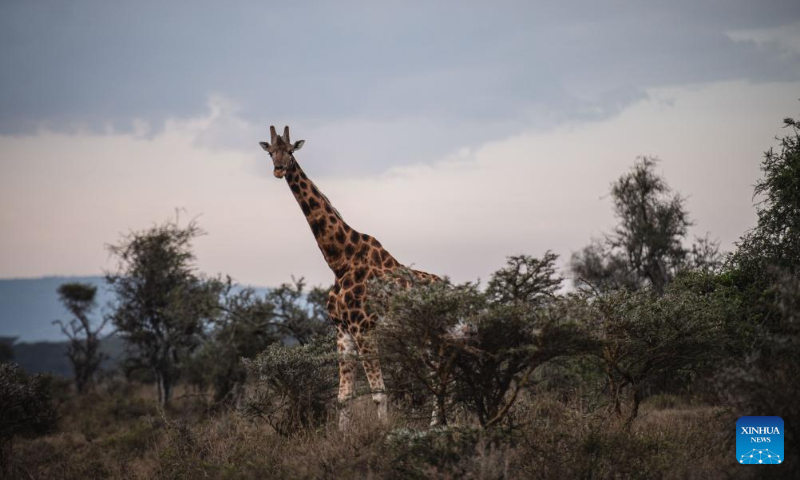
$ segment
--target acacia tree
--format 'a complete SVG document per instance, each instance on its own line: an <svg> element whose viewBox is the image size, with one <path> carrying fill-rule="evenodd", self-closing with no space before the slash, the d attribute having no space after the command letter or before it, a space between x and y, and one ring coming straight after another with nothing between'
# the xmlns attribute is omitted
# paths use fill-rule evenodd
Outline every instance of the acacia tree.
<svg viewBox="0 0 800 480"><path fill-rule="evenodd" d="M748 232L740 239L736 252L731 256L730 265L735 284L748 296L751 304L774 310L774 291L770 301L764 302L762 296L781 275L800 273L800 179L800 123L788 117L784 122L789 133L780 139L780 150L771 148L765 153L761 168L763 177L756 182L754 196L760 200L756 207L758 217L757 226ZM764 312L753 312L760 316L769 316Z"/></svg>
<svg viewBox="0 0 800 480"><path fill-rule="evenodd" d="M122 239L119 244L107 247L119 262L117 272L105 276L118 299L111 319L121 336L128 344L130 358L142 367L150 369L155 376L159 402L165 407L170 399L173 387L180 375L182 363L201 343L206 323L218 313L219 297L225 285L217 280L203 278L196 273L193 263L195 258L191 246L192 240L203 233L193 220L185 227L181 227L176 219L140 232L133 232Z"/></svg>
<svg viewBox="0 0 800 480"><path fill-rule="evenodd" d="M233 286L228 278L219 306L220 314L213 319L207 340L193 356L188 367L189 381L197 387L206 388L210 384L214 389L216 402L239 404L243 397L246 372L241 360L254 358L272 344L282 342L295 342L304 345L317 336L327 334L330 329L326 307L329 288L315 287L306 292L305 281L301 278L284 284L262 295L250 288L239 289Z"/></svg>
<svg viewBox="0 0 800 480"><path fill-rule="evenodd" d="M542 259L524 255L509 257L506 266L493 274L484 292L473 284L451 285L447 282L415 284L411 278L407 283L413 288L405 288L402 282L376 281L371 284L372 300L371 307L382 317L376 328L389 377L390 392L426 392L435 402L433 423L446 424L452 411L451 404L457 404L474 415L483 428L488 428L501 424L512 410L520 392L538 369L554 358L585 353L597 344L566 314L567 306L556 293L562 282L555 269L556 255L548 251Z"/></svg>
<svg viewBox="0 0 800 480"><path fill-rule="evenodd" d="M612 184L611 195L618 224L603 240L595 240L588 246L573 255L570 266L578 284L589 287L597 292L607 292L620 289L633 290L649 287L659 294L663 294L667 285L680 270L687 268L713 269L719 266L721 260L717 244L707 238L697 239L695 245L689 248L684 245L688 229L692 224L685 206L685 200L680 194L674 193L664 179L655 172L656 158L642 157L637 160L632 169Z"/></svg>
<svg viewBox="0 0 800 480"><path fill-rule="evenodd" d="M53 324L58 325L65 336L69 339L67 355L73 368L75 382L78 393L82 394L91 383L102 362L106 357L99 349L101 340L100 334L109 319L105 317L97 328L92 328L90 315L95 306L96 287L90 284L74 282L60 285L57 290L61 303L74 317L67 323L57 319Z"/></svg>
<svg viewBox="0 0 800 480"><path fill-rule="evenodd" d="M593 349L596 343L576 323L569 313L571 302L557 294L563 280L557 273L555 264L559 256L548 251L541 259L526 255L508 257L506 266L492 274L487 286L484 305L472 320L474 330L470 338L469 349L457 358L456 399L476 415L480 424L487 428L502 422L511 410L521 390L527 386L532 376L554 358L580 355Z"/></svg>
<svg viewBox="0 0 800 480"><path fill-rule="evenodd" d="M240 359L254 357L270 345L281 340L280 332L275 328L273 306L267 302L252 289L248 288L234 292L229 285L220 305L221 314L213 319L212 328L207 340L193 356L187 367L188 382L205 389L209 384L214 388L214 401L238 404L242 397L246 373Z"/></svg>
<svg viewBox="0 0 800 480"><path fill-rule="evenodd" d="M800 366L800 123L787 117L783 122L787 133L778 139L780 143L777 149L770 148L765 154L761 165L762 176L755 185L755 194L759 201L756 205L758 218L757 225L740 239L735 253L731 255L724 277L732 283L741 297L741 307L739 314L743 325L757 325L757 338L741 358L741 364L731 366L720 379L721 395L750 415L778 415L784 418L800 418L794 379ZM787 442L796 441L800 434L797 422L786 421Z"/></svg>
<svg viewBox="0 0 800 480"><path fill-rule="evenodd" d="M292 278L292 283L285 283L267 293L264 300L267 305L271 306L276 328L301 344L306 344L314 337L327 334L330 327L326 305L330 288L314 287L305 293L306 284L303 278L297 279Z"/></svg>
<svg viewBox="0 0 800 480"><path fill-rule="evenodd" d="M673 288L674 284L661 296L650 290L631 292L623 290L596 297L587 302L589 326L594 329L602 344L602 349L598 354L604 364L615 413L623 415L622 403L625 396L630 398L627 415L627 426L637 417L640 403L649 387L654 387L659 382L685 375L695 375L704 368L709 368L713 361L723 352L725 344L724 322L727 300L724 296L711 294L704 295L680 288Z"/></svg>
<svg viewBox="0 0 800 480"><path fill-rule="evenodd" d="M563 282L563 278L557 275L555 263L559 256L548 250L541 260L527 255L509 256L505 267L493 273L487 286L487 292L493 301L521 303L533 306L539 306L552 300Z"/></svg>

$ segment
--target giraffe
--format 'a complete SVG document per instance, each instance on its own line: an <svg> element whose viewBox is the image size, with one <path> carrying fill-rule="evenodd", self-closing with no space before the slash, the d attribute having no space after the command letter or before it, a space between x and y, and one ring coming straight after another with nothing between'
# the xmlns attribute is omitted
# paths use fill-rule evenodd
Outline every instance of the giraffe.
<svg viewBox="0 0 800 480"><path fill-rule="evenodd" d="M362 366L367 378L380 422L387 422L388 404L381 368L377 356L378 350L377 343L371 333L377 318L365 311L368 296L367 283L371 278L381 278L399 269L407 269L418 281L442 281L436 275L408 268L399 263L374 237L357 231L348 225L327 198L307 176L294 157L294 153L302 147L305 141L301 140L291 143L289 133L289 126L285 127L283 136L277 135L275 128L270 126L271 142L260 142L260 146L271 155L274 166L274 177L285 178L308 223L326 262L335 275L334 285L327 300L327 309L337 331L337 346L339 362L339 428L344 431L350 422L356 370L356 353L362 357Z"/></svg>

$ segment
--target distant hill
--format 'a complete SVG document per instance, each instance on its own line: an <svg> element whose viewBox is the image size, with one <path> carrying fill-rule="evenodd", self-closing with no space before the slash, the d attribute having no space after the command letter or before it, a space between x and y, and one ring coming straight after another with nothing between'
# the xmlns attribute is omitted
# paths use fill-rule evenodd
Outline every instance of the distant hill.
<svg viewBox="0 0 800 480"><path fill-rule="evenodd" d="M103 313L107 313L109 303L114 300L114 294L108 288L103 277L99 276L54 277L27 279L0 279L0 343L11 344L14 357L13 361L30 373L51 373L68 377L72 375L71 367L65 355L67 348L66 339L57 325L52 325L52 321L57 319L68 320L70 316L58 300L57 289L62 283L75 282L89 283L97 287L97 307L94 312L93 321L99 324ZM101 350L110 357L104 367L114 366L121 357L124 347L123 341L115 336L103 340ZM269 292L268 288L253 287L260 296ZM108 325L103 333L110 334L113 330L113 326Z"/></svg>
<svg viewBox="0 0 800 480"><path fill-rule="evenodd" d="M70 316L60 303L56 291L61 284L71 282L80 282L89 283L98 287L97 306L93 320L99 324L103 312L107 311L107 305L114 299L114 295L108 288L103 276L58 276L27 279L0 279L0 337L16 337L18 343L45 342L61 342L65 340L58 326L52 325L52 321L57 319L68 320ZM269 288L253 287L261 296L270 290ZM108 325L105 333L110 333L114 328Z"/></svg>
<svg viewBox="0 0 800 480"><path fill-rule="evenodd" d="M71 378L73 374L71 364L66 356L67 348L67 342L24 342L12 344L13 356L12 362L19 364L27 373L48 373ZM108 369L113 368L122 358L124 351L124 342L115 336L102 340L100 349L107 357L101 368ZM7 338L0 338L0 341L7 341Z"/></svg>
<svg viewBox="0 0 800 480"><path fill-rule="evenodd" d="M75 282L89 283L98 287L97 300L98 305L93 320L99 322L103 308L114 296L108 290L102 276L89 276L87 277L48 277L28 279L0 279L0 336L17 337L18 342L48 341L59 342L65 340L58 326L52 325L52 321L58 319L68 320L69 315L58 300L57 289L62 283Z"/></svg>

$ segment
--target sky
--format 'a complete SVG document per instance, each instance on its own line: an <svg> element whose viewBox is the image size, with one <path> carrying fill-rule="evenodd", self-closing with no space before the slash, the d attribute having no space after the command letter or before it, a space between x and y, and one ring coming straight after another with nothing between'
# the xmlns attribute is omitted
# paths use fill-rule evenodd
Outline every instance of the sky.
<svg viewBox="0 0 800 480"><path fill-rule="evenodd" d="M695 235L711 235L727 250L755 221L752 193L762 155L782 132L782 118L800 114L800 2L790 1L556 2L188 2L30 1L5 0L0 9L0 278L99 274L116 266L106 247L131 231L139 231L180 214L184 222L195 217L207 234L195 241L198 270L210 275L227 274L243 284L272 286L302 275L313 284L329 284L334 280L288 187L273 177L270 159L257 144L269 138L269 125L291 125L293 139L307 140L296 160L355 229L375 236L403 263L459 281L486 279L510 254L556 252L564 259L614 225L608 187L643 154L661 158L658 170L675 190L686 196Z"/></svg>

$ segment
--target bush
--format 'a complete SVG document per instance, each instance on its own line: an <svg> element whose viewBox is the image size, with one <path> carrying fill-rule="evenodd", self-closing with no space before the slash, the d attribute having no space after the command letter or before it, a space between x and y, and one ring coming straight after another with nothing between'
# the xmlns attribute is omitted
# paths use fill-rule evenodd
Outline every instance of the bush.
<svg viewBox="0 0 800 480"><path fill-rule="evenodd" d="M253 360L243 359L250 380L254 384L245 401L245 412L250 415L262 417L281 435L288 435L300 429L317 425L326 420L330 403L335 396L335 389L338 385L338 371L334 335L317 336L304 346L289 347L279 344L273 344Z"/></svg>
<svg viewBox="0 0 800 480"><path fill-rule="evenodd" d="M481 430L467 427L440 426L424 431L420 431L404 428L393 431L386 438L386 444L391 460L392 472L399 478L472 478L478 470L483 478L502 478L508 475L507 463L492 457L503 457L494 447L500 440ZM488 456L490 461L485 461Z"/></svg>
<svg viewBox="0 0 800 480"><path fill-rule="evenodd" d="M448 420L449 401L453 384L457 358L464 353L465 343L457 333L460 328L471 323L473 317L485 302L485 296L472 284L453 286L446 282L413 285L413 279L407 279L414 287L406 288L394 279L383 281L373 281L370 286L374 300L370 308L377 309L381 318L375 330L380 346L380 353L392 374L389 392L395 396L400 386L402 393L410 392L423 398L434 399L436 424L446 424ZM397 385L392 384L396 379Z"/></svg>
<svg viewBox="0 0 800 480"><path fill-rule="evenodd" d="M370 285L376 299L373 303L381 318L376 329L385 363L394 375L389 380L400 380L401 392L427 392L435 401L435 424L447 424L452 401L473 415L482 426L487 428L502 422L511 410L519 393L538 369L554 358L578 355L592 349L595 343L576 323L572 299L555 295L561 281L553 268L557 257L548 252L542 260L527 256L509 257L507 266L493 275L484 293L475 284L451 285L447 282L414 285L408 288L393 279ZM398 385L390 384L390 391L396 391Z"/></svg>
<svg viewBox="0 0 800 480"><path fill-rule="evenodd" d="M777 313L776 318L772 319L769 328L762 328L760 332L759 347L748 354L740 365L735 365L721 371L717 378L717 391L721 400L727 404L735 406L742 414L755 415L779 416L785 420L785 444L794 444L800 436L800 429L797 424L800 417L800 404L797 400L797 390L794 386L797 373L800 368L800 277L782 274L771 290L776 299L774 307ZM794 458L788 458L785 466L796 476L800 469L800 461Z"/></svg>
<svg viewBox="0 0 800 480"><path fill-rule="evenodd" d="M474 320L475 332L471 338L470 347L465 354L458 357L456 377L457 390L456 399L475 415L482 426L489 427L502 422L513 406L520 392L532 381L535 375L541 375L539 381L546 377L546 366L555 359L579 356L595 349L595 342L574 322L566 314L568 300L563 299L545 306L537 307L520 303L489 303Z"/></svg>
<svg viewBox="0 0 800 480"><path fill-rule="evenodd" d="M27 376L16 364L2 363L0 367L0 466L4 474L10 466L12 455L12 443L14 438L18 436L33 436L47 433L55 428L57 418L55 409L52 404L48 381L43 375Z"/></svg>
<svg viewBox="0 0 800 480"><path fill-rule="evenodd" d="M616 413L622 415L622 400L627 391L630 398L628 424L637 416L640 403L647 395L663 391L665 386L677 382L688 385L699 372L710 369L725 350L724 307L719 297L699 295L693 292L669 288L663 296L647 290L635 292L620 291L593 298L590 304L596 310L595 327L603 343L601 358L605 364L609 387Z"/></svg>

